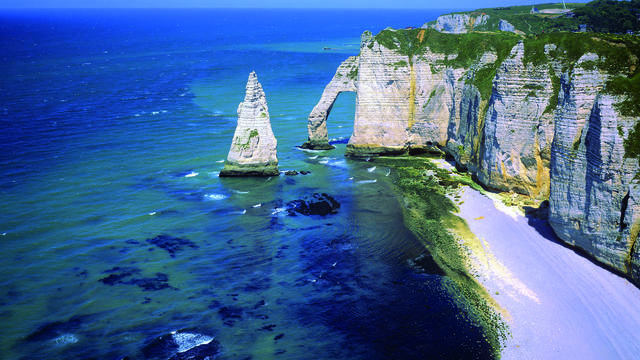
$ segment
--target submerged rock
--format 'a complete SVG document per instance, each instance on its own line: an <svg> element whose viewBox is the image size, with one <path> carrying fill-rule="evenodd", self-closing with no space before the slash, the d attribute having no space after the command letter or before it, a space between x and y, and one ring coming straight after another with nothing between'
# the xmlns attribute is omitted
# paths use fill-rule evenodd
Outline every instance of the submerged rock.
<svg viewBox="0 0 640 360"><path fill-rule="evenodd" d="M33 332L27 336L26 340L31 342L34 341L41 341L54 340L54 342L62 344L63 343L68 344L77 342L77 337L71 333L78 330L86 321L91 319L92 315L77 315L72 317L67 321L48 322L41 325Z"/></svg>
<svg viewBox="0 0 640 360"><path fill-rule="evenodd" d="M193 360L200 360L213 359L219 355L221 348L220 343L212 336L184 329L176 331L157 337L144 346L142 350L145 359Z"/></svg>
<svg viewBox="0 0 640 360"><path fill-rule="evenodd" d="M307 216L312 215L318 215L323 216L337 213L337 209L340 208L340 203L328 194L324 193L322 194L314 193L310 199L298 199L287 203L287 211L289 216L295 216L296 213Z"/></svg>
<svg viewBox="0 0 640 360"><path fill-rule="evenodd" d="M180 238L167 235L161 234L153 238L145 240L151 244L155 245L165 250L169 253L171 257L175 257L176 252L180 251L187 247L194 248L199 248L196 244L185 238Z"/></svg>
<svg viewBox="0 0 640 360"><path fill-rule="evenodd" d="M244 101L238 106L238 120L231 146L224 168L219 173L219 177L250 176L278 176L277 141L272 131L265 94L255 72L251 72L246 87L246 93Z"/></svg>
<svg viewBox="0 0 640 360"><path fill-rule="evenodd" d="M102 272L110 275L99 280L101 282L106 285L112 286L121 284L126 285L135 285L139 287L144 291L154 291L172 287L168 284L169 279L168 275L161 273L156 273L156 277L149 277L135 278L132 276L142 273L140 269L132 267L127 267L123 268L117 267L112 268L112 269Z"/></svg>

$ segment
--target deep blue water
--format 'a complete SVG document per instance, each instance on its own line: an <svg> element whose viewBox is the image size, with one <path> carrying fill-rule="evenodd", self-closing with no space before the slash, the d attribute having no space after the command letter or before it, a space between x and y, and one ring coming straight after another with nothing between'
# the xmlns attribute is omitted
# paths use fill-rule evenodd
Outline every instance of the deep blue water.
<svg viewBox="0 0 640 360"><path fill-rule="evenodd" d="M227 10L45 10L0 12L0 134L0 317L4 329L0 342L1 358L24 359L144 358L140 348L156 337L176 329L193 328L216 337L222 346L221 359L361 359L488 358L489 350L480 330L467 317L447 289L447 277L418 271L407 262L424 253L424 247L402 224L401 209L391 186L390 170L343 158L344 140L332 152L302 152L294 147L306 140L306 118L342 59L358 53L359 36L365 29L376 33L386 27L419 26L443 11ZM311 175L262 179L219 179L217 175L228 150L235 125L237 104L242 100L249 71L255 70L265 91L278 144L280 169L311 170ZM342 204L337 214L324 216L288 216L286 203L316 193L328 193ZM330 138L347 140L353 125L355 95L342 93L329 119ZM168 252L154 238L183 242Z"/></svg>

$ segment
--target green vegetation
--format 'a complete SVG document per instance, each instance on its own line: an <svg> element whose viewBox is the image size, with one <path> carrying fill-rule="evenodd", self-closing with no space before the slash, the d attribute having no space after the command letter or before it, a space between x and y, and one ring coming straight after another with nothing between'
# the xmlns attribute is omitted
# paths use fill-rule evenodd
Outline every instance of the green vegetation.
<svg viewBox="0 0 640 360"><path fill-rule="evenodd" d="M493 347L497 359L499 356L502 342L506 340L508 328L491 304L491 299L482 286L469 274L470 268L468 261L467 250L451 232L464 236L466 241L472 238L477 240L470 231L465 221L453 213L458 211L456 204L446 195L463 184L478 186L467 176L453 176L449 171L439 168L425 157L382 157L374 159L376 163L396 169L394 180L406 205L403 210L405 223L423 242L437 263L451 280L450 292L457 297L461 305L469 310L465 315L478 324L485 330L486 341Z"/></svg>
<svg viewBox="0 0 640 360"><path fill-rule="evenodd" d="M402 60L401 60L391 64L389 64L395 68L393 69L398 69L400 67L404 67L408 66L408 63L406 61Z"/></svg>
<svg viewBox="0 0 640 360"><path fill-rule="evenodd" d="M351 80L356 81L358 77L358 67L357 65L353 65L350 69L349 74L348 72L347 77Z"/></svg>
<svg viewBox="0 0 640 360"><path fill-rule="evenodd" d="M562 64L562 71L571 75L577 66L585 70L598 69L610 75L603 92L621 97L615 108L624 116L640 117L640 36L617 34L559 32L570 27L546 25L548 21L564 25L566 21L577 21L583 17L572 18L555 14L530 14L531 6L517 6L494 9L482 9L466 14L478 16L484 13L491 16L487 24L477 26L474 30L496 30L499 19L505 19L520 29L521 24L527 24L527 35L499 32L486 32L475 31L464 34L451 34L441 33L433 29L411 29L401 30L385 29L374 37L379 44L408 57L409 65L417 57L423 56L427 50L445 55L445 59L434 64L439 66L471 69L465 75L467 82L477 87L481 96L478 131L482 131L483 118L492 90L497 69L519 40L524 42L524 63L536 66L548 66L553 92L543 113L552 113L557 107L561 90L561 80L552 68L552 64ZM618 10L623 8L637 16L639 0L629 1L624 4L609 0L599 0L586 4L566 4L577 14L590 14L589 24L594 26L590 29L612 31L612 28L596 27L600 20L619 14L621 19L625 17ZM640 158L640 145L640 131L632 131L625 143L626 156L630 158ZM497 54L497 61L479 68L471 68L487 51ZM587 53L595 53L599 58L577 64L578 60ZM544 87L535 84L524 87L530 90L529 95L533 96ZM562 8L561 4L535 5L540 10ZM437 66L432 66L432 72Z"/></svg>
<svg viewBox="0 0 640 360"><path fill-rule="evenodd" d="M463 145L458 145L458 154L460 158L463 158L465 154L465 150Z"/></svg>
<svg viewBox="0 0 640 360"><path fill-rule="evenodd" d="M427 101L424 103L423 108L423 109L427 107L431 102L432 100L436 95L438 89L439 88L435 87L434 88L431 92L429 96Z"/></svg>
<svg viewBox="0 0 640 360"><path fill-rule="evenodd" d="M499 23L501 19L507 21L523 34L538 34L550 32L575 31L579 29L579 23L578 19L558 13L531 13L533 6L539 10L563 9L563 3L546 3L548 4L517 6L490 8L484 8L469 12L459 12L475 17L483 15L490 15L485 24L478 25L474 27L475 31L499 31ZM583 7L586 4L580 3L566 3L568 9L575 9Z"/></svg>
<svg viewBox="0 0 640 360"><path fill-rule="evenodd" d="M638 158L640 164L640 122L636 122L634 127L629 133L628 137L624 140L625 158ZM637 174L636 176L637 178L640 174Z"/></svg>
<svg viewBox="0 0 640 360"><path fill-rule="evenodd" d="M551 77L552 87L552 93L548 103L542 114L551 113L554 111L558 104L560 88L561 86L560 79L553 71L550 66L549 72Z"/></svg>
<svg viewBox="0 0 640 360"><path fill-rule="evenodd" d="M373 38L383 46L389 49L397 50L400 54L408 56L411 63L414 56L422 55L428 48L433 52L449 55L458 55L449 57L444 61L443 65L461 68L468 68L486 52L491 51L497 54L498 60L494 63L477 70L473 76L472 82L479 90L483 99L487 100L490 96L493 82L498 66L509 54L514 45L522 38L518 35L510 33L491 33L445 34L432 29L417 29L397 30L385 29Z"/></svg>
<svg viewBox="0 0 640 360"><path fill-rule="evenodd" d="M524 87L524 89L535 90L543 90L546 88L542 85L536 84L526 84L522 87Z"/></svg>
<svg viewBox="0 0 640 360"><path fill-rule="evenodd" d="M260 136L257 129L251 129L248 137L245 143L241 143L239 137L238 139L236 143L236 144L239 148L244 150L248 148L251 142L252 138Z"/></svg>
<svg viewBox="0 0 640 360"><path fill-rule="evenodd" d="M640 117L640 74L637 69L635 73L632 77L627 77L620 75L613 78L607 84L606 90L615 95L626 95L626 99L617 104L618 110L624 115L636 117Z"/></svg>
<svg viewBox="0 0 640 360"><path fill-rule="evenodd" d="M578 31L581 25L585 25L588 31L604 33L625 33L629 31L635 32L640 31L640 0L625 1L607 0L597 0L586 4L582 3L566 3L567 8L572 11L566 14L559 11L554 13L544 12L553 9L559 10L564 8L562 3L550 3L546 4L477 9L471 12L459 12L475 17L483 15L490 15L486 23L473 28L477 31L498 31L500 19L508 21L519 31L525 34L539 34L553 32L565 32ZM537 13L530 13L533 7L541 11Z"/></svg>
<svg viewBox="0 0 640 360"><path fill-rule="evenodd" d="M628 31L640 31L640 0L630 1L602 0L598 0L588 3L586 6L573 10L579 24L586 24L589 31L605 33L624 33Z"/></svg>
<svg viewBox="0 0 640 360"><path fill-rule="evenodd" d="M524 62L536 65L541 65L552 60L557 61L563 64L563 71L572 72L578 60L586 53L596 53L600 58L596 61L586 61L580 66L585 69L597 68L611 74L619 74L607 82L605 91L611 94L627 96L625 100L616 105L623 116L640 116L640 66L638 58L640 54L640 38L632 35L581 33L551 33L529 38L524 41L525 47ZM560 88L559 79L553 75L552 82L554 89L554 97L545 111L552 111L557 104L557 95ZM546 55L543 48L549 44L553 44L557 47Z"/></svg>

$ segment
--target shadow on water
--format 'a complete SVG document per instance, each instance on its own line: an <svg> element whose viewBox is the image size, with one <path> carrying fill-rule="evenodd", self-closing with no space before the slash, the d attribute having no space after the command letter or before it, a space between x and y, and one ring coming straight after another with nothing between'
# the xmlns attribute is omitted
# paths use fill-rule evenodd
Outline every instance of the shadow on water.
<svg viewBox="0 0 640 360"><path fill-rule="evenodd" d="M376 269L370 269L372 259L361 259L354 247L358 240L350 236L327 239L310 236L303 241L306 256L303 255L305 280L298 282L299 286L313 286L307 302L294 307L302 325L321 324L342 335L342 344L337 347L341 350L340 358L387 359L416 359L433 358L486 359L492 356L486 345L483 345L482 330L466 323L466 314L455 303L443 288L448 279L439 275L418 272L403 264L385 264L379 261Z"/></svg>

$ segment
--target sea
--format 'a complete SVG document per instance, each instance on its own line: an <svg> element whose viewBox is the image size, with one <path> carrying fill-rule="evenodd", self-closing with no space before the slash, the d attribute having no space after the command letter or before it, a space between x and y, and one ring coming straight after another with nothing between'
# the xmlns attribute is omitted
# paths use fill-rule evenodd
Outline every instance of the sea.
<svg viewBox="0 0 640 360"><path fill-rule="evenodd" d="M394 170L343 157L354 123L355 93L341 93L328 120L329 135L336 148L325 152L302 151L296 147L307 140L307 118L341 61L358 54L361 32L421 25L447 10L376 10L152 9L120 10L0 10L0 314L0 359L156 359L143 349L177 330L214 337L220 346L219 359L488 359L492 353L482 331L451 292L451 281L439 271L415 265L429 256L423 244L403 225L402 205L393 186ZM273 130L277 138L280 170L311 171L306 175L261 178L219 178L236 126L238 105L243 99L249 72L255 70L266 94ZM306 216L288 210L292 201L310 199L317 193L332 196L340 205L335 214Z"/></svg>

